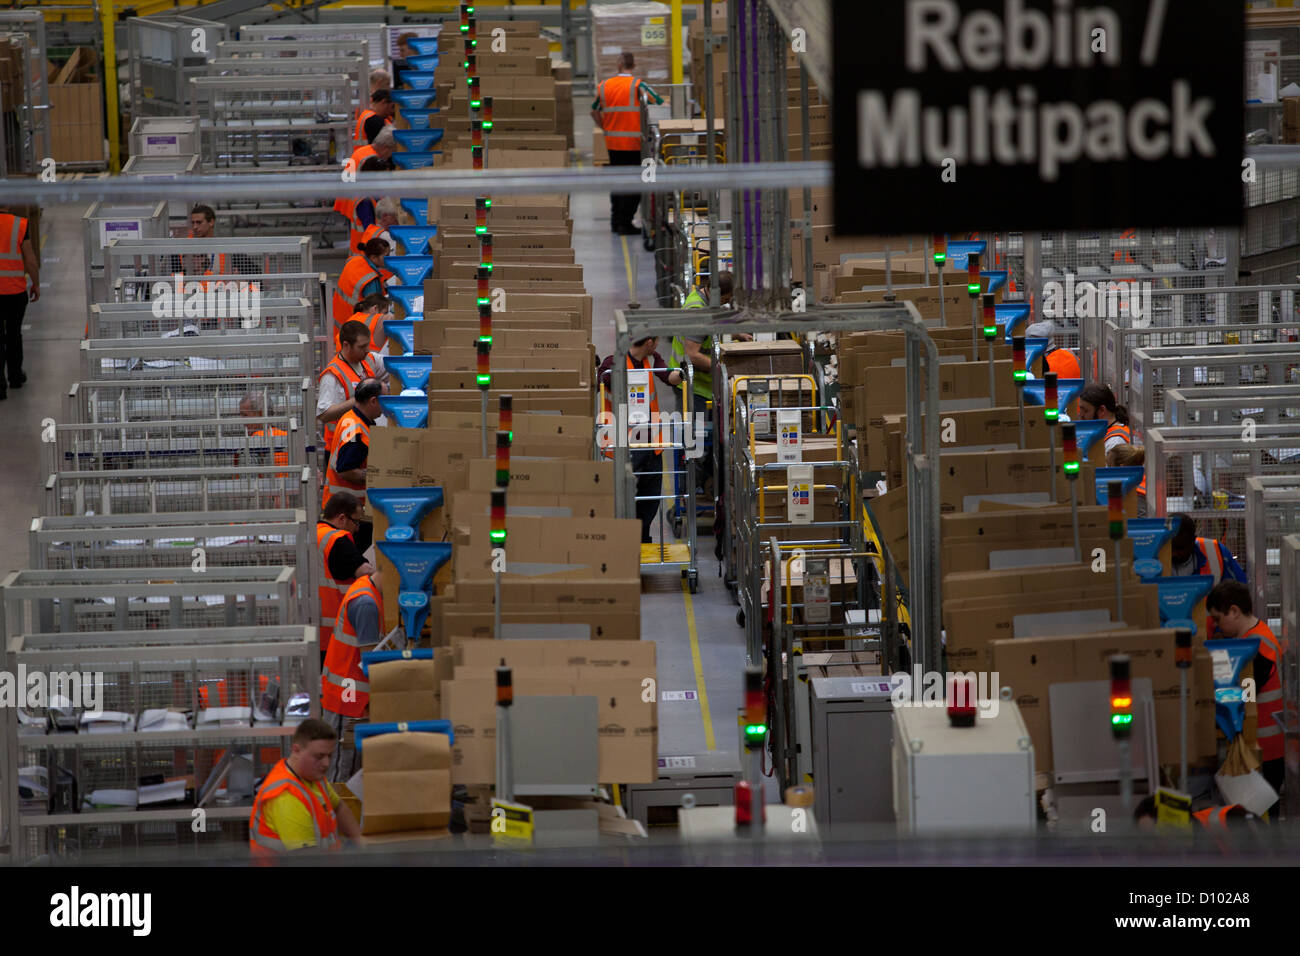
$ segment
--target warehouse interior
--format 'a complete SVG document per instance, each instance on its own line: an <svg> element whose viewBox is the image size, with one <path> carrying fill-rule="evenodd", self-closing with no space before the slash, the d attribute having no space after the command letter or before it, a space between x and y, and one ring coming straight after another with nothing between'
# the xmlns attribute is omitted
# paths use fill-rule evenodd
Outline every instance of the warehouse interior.
<svg viewBox="0 0 1300 956"><path fill-rule="evenodd" d="M1007 220L866 230L835 225L875 202L874 173L859 169L861 190L833 190L855 149L834 21L845 0L446 2L13 2L0 5L0 391L10 436L0 560L0 861L15 866L223 865L748 864L1202 864L1239 853L1264 864L1293 860L1300 806L1300 151L1300 13L1280 2L1242 4L1232 96L1235 217L1164 227L1122 202L1114 225L1031 229Z"/></svg>

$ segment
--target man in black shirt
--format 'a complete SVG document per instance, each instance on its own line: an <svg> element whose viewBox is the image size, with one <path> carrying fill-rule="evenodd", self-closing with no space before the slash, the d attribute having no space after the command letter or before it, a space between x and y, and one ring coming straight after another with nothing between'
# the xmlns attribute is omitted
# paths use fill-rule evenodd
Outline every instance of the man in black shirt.
<svg viewBox="0 0 1300 956"><path fill-rule="evenodd" d="M392 118L395 111L395 106L389 89L381 89L372 92L370 108L363 113L365 119L363 125L364 143L372 144L379 132L392 123Z"/></svg>
<svg viewBox="0 0 1300 956"><path fill-rule="evenodd" d="M323 657L328 648L338 607L348 587L356 578L374 573L374 567L364 558L363 553L369 546L372 526L369 522L361 523L362 510L360 499L347 492L338 492L329 499L324 508L317 527L317 541L324 572L318 591L321 609L320 650Z"/></svg>

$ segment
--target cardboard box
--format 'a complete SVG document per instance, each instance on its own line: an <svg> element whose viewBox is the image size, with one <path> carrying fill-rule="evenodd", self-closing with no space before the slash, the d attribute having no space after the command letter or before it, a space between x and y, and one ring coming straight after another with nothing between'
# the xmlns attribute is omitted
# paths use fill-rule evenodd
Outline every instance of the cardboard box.
<svg viewBox="0 0 1300 956"><path fill-rule="evenodd" d="M515 417L528 413L539 413L574 416L590 415L593 407L593 396L588 388L530 389L526 390L494 388L489 391L489 408L496 408L501 394L512 394ZM473 411L481 408L481 401L476 389L460 389L429 392L431 407L460 411ZM572 457L567 448L549 455L525 452L521 449L516 449L517 453L538 457ZM495 375L493 385L497 384Z"/></svg>
<svg viewBox="0 0 1300 956"><path fill-rule="evenodd" d="M372 665L369 669L370 703L369 720L373 723L406 722L440 719L436 695L438 682L433 660L399 660Z"/></svg>
<svg viewBox="0 0 1300 956"><path fill-rule="evenodd" d="M49 86L49 125L51 154L57 164L70 163L102 163L105 159L105 138L103 114L103 85L99 82L81 83L57 83Z"/></svg>
<svg viewBox="0 0 1300 956"><path fill-rule="evenodd" d="M528 352L547 353L589 349L589 342L584 334L574 330L510 329L497 330L494 316L493 335L493 357L499 348L504 352ZM462 347L477 337L478 325L464 326L473 330L469 339L462 331L450 332L449 327L442 323L425 321L416 324L416 351L433 353L447 347Z"/></svg>
<svg viewBox="0 0 1300 956"><path fill-rule="evenodd" d="M444 734L411 733L383 735L369 738L364 745L364 799L361 826L363 835L444 827L450 823L452 775L450 739Z"/></svg>
<svg viewBox="0 0 1300 956"><path fill-rule="evenodd" d="M632 605L574 606L549 606L544 608L504 604L502 610L502 627L504 635L525 634L531 639L539 635L568 640L595 640L634 641L641 637L640 601ZM451 603L440 606L440 626L449 644L458 639L492 639L494 635L494 618L492 604Z"/></svg>
<svg viewBox="0 0 1300 956"><path fill-rule="evenodd" d="M452 642L455 667L497 667L503 658L509 666L523 669L536 667L595 668L614 674L625 670L635 675L654 677L656 670L656 644L652 641L628 641L518 640L476 640L458 639Z"/></svg>

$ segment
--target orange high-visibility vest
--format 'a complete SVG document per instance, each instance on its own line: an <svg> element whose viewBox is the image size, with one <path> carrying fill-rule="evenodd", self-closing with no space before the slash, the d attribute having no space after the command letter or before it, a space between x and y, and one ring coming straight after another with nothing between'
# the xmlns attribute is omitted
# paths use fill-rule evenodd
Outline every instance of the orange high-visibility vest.
<svg viewBox="0 0 1300 956"><path fill-rule="evenodd" d="M322 502L322 508L334 494L343 491L349 492L359 497L364 504L365 498L365 483L356 484L340 477L336 470L338 450L360 435L365 445L369 448L369 427L355 409L351 409L340 418L334 444L331 449L325 477L325 487Z"/></svg>
<svg viewBox="0 0 1300 956"><path fill-rule="evenodd" d="M355 248L360 235L364 228L357 217L356 206L365 197L336 197L333 208L348 219L351 225L350 248ZM365 144L356 148L345 165L353 175L358 173L367 159L379 155L372 145Z"/></svg>
<svg viewBox="0 0 1300 956"><path fill-rule="evenodd" d="M640 101L639 96L641 81L630 76L622 75L608 78L599 85L598 94L602 106L601 125L605 132L606 149L613 151L641 151Z"/></svg>
<svg viewBox="0 0 1300 956"><path fill-rule="evenodd" d="M1210 807L1193 813L1192 816L1203 826L1207 828L1226 828L1228 815L1230 811L1237 809L1237 804L1220 807Z"/></svg>
<svg viewBox="0 0 1300 956"><path fill-rule="evenodd" d="M385 314L378 313L366 313L358 312L350 316L348 321L357 321L367 326L370 332L370 345L371 351L378 353L383 347L386 342L386 335L381 321Z"/></svg>
<svg viewBox="0 0 1300 956"><path fill-rule="evenodd" d="M0 294L9 295L27 292L27 278L21 251L21 244L27 237L28 223L27 219L9 214L0 214Z"/></svg>
<svg viewBox="0 0 1300 956"><path fill-rule="evenodd" d="M347 616L347 609L353 601L364 595L372 597L379 609L379 619L383 621L383 597L372 581L370 575L365 575L352 582L337 608L335 629L322 671L321 705L324 710L348 717L360 717L364 715L368 704L369 686L361 667L361 648L358 637ZM354 682L355 700L344 700L345 687L344 681L349 679Z"/></svg>
<svg viewBox="0 0 1300 956"><path fill-rule="evenodd" d="M1105 447L1112 437L1120 436L1126 444L1133 444L1133 436L1132 429L1127 425L1115 421L1109 425L1103 437L1102 446L1104 454Z"/></svg>
<svg viewBox="0 0 1300 956"><path fill-rule="evenodd" d="M649 382L650 414L651 424L655 424L660 421L656 379L652 370ZM640 363L635 362L630 356L625 356L628 369L654 369L653 356L648 354ZM614 415L611 404L610 395L606 392L603 404L603 410L605 414L605 421L614 424ZM602 453L608 460L613 458L612 449L606 447ZM654 454L662 455L662 449L655 449ZM659 433L652 431L651 437Z"/></svg>
<svg viewBox="0 0 1300 956"><path fill-rule="evenodd" d="M355 126L354 135L354 145L358 147L370 144L365 137L364 127L367 120L377 114L373 109L367 108L360 115ZM385 118L385 125L392 125L393 122L391 118ZM359 170L360 163L356 166Z"/></svg>
<svg viewBox="0 0 1300 956"><path fill-rule="evenodd" d="M353 369L337 352L322 372L318 384L327 375L334 376L343 389L346 398L351 399L358 383L364 378L377 376L377 370L371 366L368 357L362 360L360 373ZM333 440L340 423L336 421L323 426L326 451L333 451Z"/></svg>
<svg viewBox="0 0 1300 956"><path fill-rule="evenodd" d="M356 578L340 581L332 578L329 568L330 555L334 546L345 538L353 540L349 532L337 528L324 521L319 521L317 527L318 553L322 561L324 570L318 590L320 605L320 645L322 652L328 652L339 605L349 586L354 582Z"/></svg>
<svg viewBox="0 0 1300 956"><path fill-rule="evenodd" d="M1264 761L1279 760L1283 758L1283 736L1281 727L1273 716L1281 714L1283 707L1283 692L1280 674L1283 651L1281 643L1262 619L1241 637L1258 637L1260 641L1258 653L1273 664L1272 672L1268 680L1257 692L1257 723L1256 738L1261 749L1261 756Z"/></svg>
<svg viewBox="0 0 1300 956"><path fill-rule="evenodd" d="M1053 346L1045 352L1043 359L1046 365L1047 371L1055 372L1059 379L1081 379L1082 375L1079 364L1072 352L1067 349Z"/></svg>
<svg viewBox="0 0 1300 956"><path fill-rule="evenodd" d="M362 291L368 283L378 280L383 291L383 279L379 272L364 255L356 254L348 259L340 274L335 287L332 305L332 313L335 325L335 338L337 342L339 328L355 312L360 301L363 296Z"/></svg>
<svg viewBox="0 0 1300 956"><path fill-rule="evenodd" d="M281 451L277 449L274 453L274 463L278 466L287 466L289 462L287 450ZM287 438L287 432L280 429L273 428L271 446L275 446L274 438ZM250 434L250 437L259 438L266 438L265 431L263 428L258 428Z"/></svg>
<svg viewBox="0 0 1300 956"><path fill-rule="evenodd" d="M338 823L333 807L329 805L328 799L317 796L289 767L286 759L281 759L267 776L257 794L250 815L250 851L254 858L269 858L286 851L286 847L265 819L265 809L268 802L285 793L292 793L311 813L317 847L329 850L337 850L341 848L337 833ZM323 792L327 785L322 782L321 787Z"/></svg>

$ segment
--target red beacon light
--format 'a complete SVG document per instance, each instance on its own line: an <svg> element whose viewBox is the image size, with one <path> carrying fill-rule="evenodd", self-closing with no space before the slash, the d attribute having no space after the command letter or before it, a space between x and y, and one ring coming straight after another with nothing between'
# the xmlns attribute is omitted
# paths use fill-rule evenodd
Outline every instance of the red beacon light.
<svg viewBox="0 0 1300 956"><path fill-rule="evenodd" d="M937 267L942 267L947 257L946 249L947 245L947 239L943 233L932 234L933 259Z"/></svg>
<svg viewBox="0 0 1300 956"><path fill-rule="evenodd" d="M1076 427L1073 422L1064 422L1062 428L1063 470L1068 478L1077 479L1081 464L1077 442Z"/></svg>
<svg viewBox="0 0 1300 956"><path fill-rule="evenodd" d="M948 682L950 696L947 702L947 711L951 726L956 727L974 727L978 700L975 680L968 676L958 676Z"/></svg>

